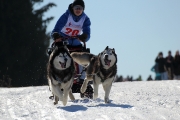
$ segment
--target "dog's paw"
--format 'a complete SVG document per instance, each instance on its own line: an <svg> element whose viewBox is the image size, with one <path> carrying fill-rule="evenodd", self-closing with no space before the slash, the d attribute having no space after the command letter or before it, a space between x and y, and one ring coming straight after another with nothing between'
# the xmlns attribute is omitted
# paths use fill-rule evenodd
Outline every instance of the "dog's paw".
<svg viewBox="0 0 180 120"><path fill-rule="evenodd" d="M54 98L54 96L50 96L49 99L53 100Z"/></svg>
<svg viewBox="0 0 180 120"><path fill-rule="evenodd" d="M85 90L81 88L80 91L82 93L86 92L85 91Z"/></svg>
<svg viewBox="0 0 180 120"><path fill-rule="evenodd" d="M104 99L105 103L110 103L109 98L106 98Z"/></svg>
<svg viewBox="0 0 180 120"><path fill-rule="evenodd" d="M63 105L66 106L67 102L68 101L62 101Z"/></svg>
<svg viewBox="0 0 180 120"><path fill-rule="evenodd" d="M54 105L58 104L58 102L54 102Z"/></svg>

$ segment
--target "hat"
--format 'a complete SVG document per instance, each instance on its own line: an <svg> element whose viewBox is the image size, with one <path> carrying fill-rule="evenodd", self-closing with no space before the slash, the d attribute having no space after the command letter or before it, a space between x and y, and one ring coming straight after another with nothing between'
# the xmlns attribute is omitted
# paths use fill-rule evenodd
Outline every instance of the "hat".
<svg viewBox="0 0 180 120"><path fill-rule="evenodd" d="M72 2L72 7L77 6L75 5L79 5L83 7L84 9L85 7L85 5L83 0L74 0L73 4Z"/></svg>
<svg viewBox="0 0 180 120"><path fill-rule="evenodd" d="M159 55L163 55L163 53L161 52L159 52Z"/></svg>

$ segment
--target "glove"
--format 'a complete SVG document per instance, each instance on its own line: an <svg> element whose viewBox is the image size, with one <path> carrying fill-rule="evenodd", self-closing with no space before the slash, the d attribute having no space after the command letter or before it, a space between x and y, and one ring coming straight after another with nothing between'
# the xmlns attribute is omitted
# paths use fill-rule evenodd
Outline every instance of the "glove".
<svg viewBox="0 0 180 120"><path fill-rule="evenodd" d="M78 36L78 37L80 41L85 42L88 36L88 35L84 33Z"/></svg>
<svg viewBox="0 0 180 120"><path fill-rule="evenodd" d="M59 33L55 32L54 32L52 36L53 36L53 40L55 40L62 37L61 36Z"/></svg>

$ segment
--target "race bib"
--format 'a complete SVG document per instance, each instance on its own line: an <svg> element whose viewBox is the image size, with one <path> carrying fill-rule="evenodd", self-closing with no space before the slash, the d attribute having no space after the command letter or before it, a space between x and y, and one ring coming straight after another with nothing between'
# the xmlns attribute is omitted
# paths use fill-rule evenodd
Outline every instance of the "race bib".
<svg viewBox="0 0 180 120"><path fill-rule="evenodd" d="M77 29L69 28L67 26L65 33L66 35L71 36L75 36L80 35L80 31L83 31L80 29L81 30Z"/></svg>
<svg viewBox="0 0 180 120"><path fill-rule="evenodd" d="M69 15L68 19L66 24L61 31L63 33L69 36L75 36L80 35L82 31L82 27L86 17L86 15L85 15L77 22L74 21L71 15Z"/></svg>

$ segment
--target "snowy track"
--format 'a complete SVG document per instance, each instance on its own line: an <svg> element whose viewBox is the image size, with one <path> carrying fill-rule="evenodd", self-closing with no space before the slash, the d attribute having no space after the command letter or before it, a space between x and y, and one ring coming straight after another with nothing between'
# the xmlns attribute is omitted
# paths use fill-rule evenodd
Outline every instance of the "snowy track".
<svg viewBox="0 0 180 120"><path fill-rule="evenodd" d="M180 120L180 81L172 80L167 81L160 81L138 82L129 82L113 83L110 95L111 104L105 104L103 99L104 97L104 91L100 85L99 96L97 100L80 99L79 94L74 94L76 99L75 101L68 101L67 106L63 106L60 101L57 105L53 105L53 101L48 98L51 94L47 86L30 87L16 88L0 88L0 120Z"/></svg>

